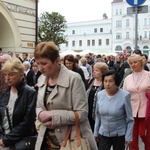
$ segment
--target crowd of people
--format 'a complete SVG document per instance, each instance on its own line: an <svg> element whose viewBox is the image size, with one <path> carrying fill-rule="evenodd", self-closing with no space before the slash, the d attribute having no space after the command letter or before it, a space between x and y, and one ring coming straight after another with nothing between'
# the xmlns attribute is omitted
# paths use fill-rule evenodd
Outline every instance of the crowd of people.
<svg viewBox="0 0 150 150"><path fill-rule="evenodd" d="M76 139L75 128L76 121L75 120L74 112L78 113L80 121L80 129L82 137L87 139L91 150L110 150L111 146L115 150L123 150L127 148L131 150L139 150L139 136L144 144L145 150L150 150L150 69L150 65L148 62L148 56L139 50L135 50L132 52L125 52L119 53L115 56L111 55L96 55L89 53L84 56L68 54L63 57L60 56L58 48L53 42L40 42L35 49L34 54L30 54L30 58L28 58L28 53L23 53L21 58L19 53L15 53L15 55L10 51L4 55L0 47L0 149L9 150L13 150L14 144L24 137L37 135L37 141L35 145L35 150L60 150L62 144L65 138L66 133L69 126L72 126L72 133L70 137L71 140ZM6 109L8 109L11 125L11 129Z"/></svg>

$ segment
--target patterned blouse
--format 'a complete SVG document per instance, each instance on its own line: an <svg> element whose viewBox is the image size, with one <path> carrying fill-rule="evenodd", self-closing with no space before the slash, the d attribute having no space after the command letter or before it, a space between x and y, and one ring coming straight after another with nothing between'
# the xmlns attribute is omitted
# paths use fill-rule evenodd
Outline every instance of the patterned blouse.
<svg viewBox="0 0 150 150"><path fill-rule="evenodd" d="M60 145L56 136L55 133L54 129L48 129L47 127L46 132L44 137L44 141L42 141L46 143L43 143L48 149L53 150L60 150ZM48 98L52 91L55 87L55 86L56 85L52 86L47 85L46 92L45 93L44 104L46 108L46 103Z"/></svg>

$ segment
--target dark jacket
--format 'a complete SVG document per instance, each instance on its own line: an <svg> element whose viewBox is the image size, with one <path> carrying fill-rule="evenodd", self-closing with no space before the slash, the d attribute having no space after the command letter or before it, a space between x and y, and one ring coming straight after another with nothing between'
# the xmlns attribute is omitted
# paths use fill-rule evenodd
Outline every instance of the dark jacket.
<svg viewBox="0 0 150 150"><path fill-rule="evenodd" d="M9 86L6 84L4 75L0 69L0 94Z"/></svg>
<svg viewBox="0 0 150 150"><path fill-rule="evenodd" d="M5 146L8 147L12 145L17 142L17 140L27 136L34 135L36 134L35 123L36 114L35 111L37 97L36 92L35 90L31 88L25 83L21 82L21 84L17 87L18 93L18 97L16 100L13 112L12 119L12 130L7 134L1 135L2 140ZM3 111L5 106L7 106L9 100L10 94L10 87L9 87L1 94L0 99L0 125L2 125L3 119Z"/></svg>
<svg viewBox="0 0 150 150"><path fill-rule="evenodd" d="M80 68L74 67L72 71L73 71L80 74L82 80L85 86L86 91L88 87L88 86L87 82L86 82L83 70Z"/></svg>
<svg viewBox="0 0 150 150"><path fill-rule="evenodd" d="M34 73L32 69L30 69L26 76L26 83L30 86L34 86L34 80L33 79Z"/></svg>

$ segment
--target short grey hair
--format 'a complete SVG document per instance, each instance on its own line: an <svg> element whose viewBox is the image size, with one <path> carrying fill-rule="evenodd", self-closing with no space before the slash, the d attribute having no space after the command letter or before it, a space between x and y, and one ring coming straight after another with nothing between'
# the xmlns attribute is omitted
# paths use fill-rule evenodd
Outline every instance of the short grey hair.
<svg viewBox="0 0 150 150"><path fill-rule="evenodd" d="M23 65L28 65L30 69L31 65L29 61L25 61L24 60Z"/></svg>
<svg viewBox="0 0 150 150"><path fill-rule="evenodd" d="M0 56L0 62L4 61L3 62L5 63L8 59L9 60L13 58L8 54L2 54L4 55ZM1 60L2 60L2 61L1 61Z"/></svg>

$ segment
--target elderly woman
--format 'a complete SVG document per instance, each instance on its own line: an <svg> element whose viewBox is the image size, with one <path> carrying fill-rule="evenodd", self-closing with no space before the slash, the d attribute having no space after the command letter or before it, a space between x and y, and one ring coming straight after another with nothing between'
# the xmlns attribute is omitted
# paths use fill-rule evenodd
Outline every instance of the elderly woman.
<svg viewBox="0 0 150 150"><path fill-rule="evenodd" d="M24 67L22 63L17 59L10 59L12 60L7 60L4 64L2 68L2 72L4 73L6 83L7 83L9 87L5 90L3 92L0 97L0 148L1 150L4 148L1 147L8 147L4 149L8 149L9 149L17 142L24 137L26 137L31 136L36 134L35 124L35 120L36 114L35 116L36 98L36 91L23 82L24 74ZM6 108L8 108L8 114L6 114Z"/></svg>
<svg viewBox="0 0 150 150"><path fill-rule="evenodd" d="M59 51L56 45L52 42L42 42L37 45L34 53L36 61L42 74L39 78L38 83L38 87L39 87L38 91L37 112L37 117L41 123L40 127L37 141L35 150L47 150L51 149L59 150L65 138L66 133L69 125L72 125L72 133L70 139L76 139L75 128L75 123L76 123L74 115L74 110L78 113L80 120L80 129L82 136L88 140L90 145L91 150L97 150L96 143L92 134L87 117L88 113L88 107L86 94L83 82L79 74L67 69L60 61Z"/></svg>
<svg viewBox="0 0 150 150"><path fill-rule="evenodd" d="M98 62L94 64L93 71L93 78L90 83L89 87L87 91L88 101L89 106L89 110L88 117L92 131L94 132L95 118L95 112L97 97L97 93L102 90L103 86L102 81L102 74L108 70L108 65L106 63L102 62Z"/></svg>
<svg viewBox="0 0 150 150"><path fill-rule="evenodd" d="M110 150L111 146L113 146L113 150L124 150L125 148L125 144L130 145L130 144L132 140L132 132L134 120L132 114L131 104L130 99L130 94L126 91L118 88L119 84L118 76L120 75L114 71L108 71L103 74L102 78L102 82L104 85L105 89L99 92L97 96L96 115L95 126L94 131L94 135L97 141L98 139L99 141L99 149L102 150Z"/></svg>
<svg viewBox="0 0 150 150"><path fill-rule="evenodd" d="M137 150L139 149L138 142L139 136L140 136L145 145L145 150L150 150L150 134L149 132L149 136L145 136L145 118L146 112L147 98L145 95L150 85L150 72L144 70L144 65L142 56L136 54L132 54L128 59L130 67L131 67L132 71L132 73L125 78L123 86L123 89L127 90L131 95L131 102L133 113L134 120L133 139L132 146L132 150Z"/></svg>

